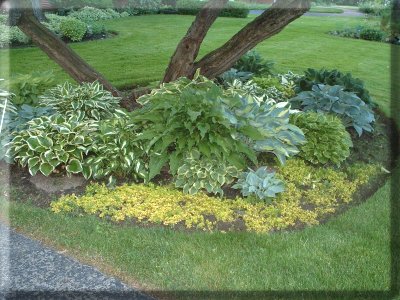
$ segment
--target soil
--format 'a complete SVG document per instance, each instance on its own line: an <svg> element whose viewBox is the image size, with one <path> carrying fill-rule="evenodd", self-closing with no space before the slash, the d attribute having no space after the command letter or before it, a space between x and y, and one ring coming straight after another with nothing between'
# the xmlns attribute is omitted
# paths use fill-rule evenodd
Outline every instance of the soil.
<svg viewBox="0 0 400 300"><path fill-rule="evenodd" d="M0 171L9 168L11 192L10 197L12 201L29 202L41 208L48 208L51 202L60 197L61 195L74 193L81 196L84 193L86 185L90 183L86 181L80 176L74 176L70 177L62 176L53 176L46 178L40 175L32 178L26 168L21 168L14 164L10 166L0 162ZM392 170L399 153L399 134L392 120L385 117L382 113L377 112L377 121L374 133L364 133L361 138L356 137L356 132L351 132L354 144L351 155L346 162L346 164L352 164L357 162L376 163L380 163L388 170ZM353 200L350 204L343 204L333 213L319 220L321 224L326 222L332 218L363 202L375 193L384 183L390 175L382 173L360 188L354 195ZM242 231L247 228L241 218L229 223L222 222L218 222L216 226L216 230L223 231ZM121 226L156 227L162 226L139 221L132 219L132 220L117 223ZM160 175L155 178L154 182L161 185L170 183L172 178L167 169L163 169ZM234 198L239 195L237 191L225 186L224 193L229 198ZM199 231L196 229L187 229L182 222L174 226L173 229L190 232ZM304 224L297 224L284 231L298 230L304 228ZM206 219L211 221L215 220L214 216L206 216ZM130 182L127 180L119 181L119 184Z"/></svg>

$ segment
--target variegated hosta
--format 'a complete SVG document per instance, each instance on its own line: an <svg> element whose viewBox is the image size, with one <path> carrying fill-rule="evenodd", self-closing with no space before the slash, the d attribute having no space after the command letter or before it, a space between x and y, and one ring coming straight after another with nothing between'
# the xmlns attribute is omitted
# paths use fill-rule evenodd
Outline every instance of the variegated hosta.
<svg viewBox="0 0 400 300"><path fill-rule="evenodd" d="M57 86L47 91L44 95L40 97L40 105L51 107L57 112L67 117L77 116L81 120L101 120L116 117L124 116L125 112L119 107L120 98L113 97L111 93L103 89L102 85L98 82L88 83L83 83L82 85L76 86L66 82L65 84Z"/></svg>
<svg viewBox="0 0 400 300"><path fill-rule="evenodd" d="M256 151L263 152L270 152L276 155L276 156L283 165L287 157L295 155L299 152L298 146L306 142L304 134L298 127L289 123L290 107L284 102L276 104L269 102L259 105L255 103L249 103L247 99L242 99L243 103L241 108L235 110L235 113L240 121L239 126L239 131L253 141L253 147Z"/></svg>
<svg viewBox="0 0 400 300"><path fill-rule="evenodd" d="M223 185L231 183L238 174L239 173L237 168L233 166L228 166L220 161L215 159L210 159L202 157L199 151L194 148L187 156L182 166L178 168L177 175L175 182L175 187L183 188L183 192L191 194L195 194L200 190L205 190L210 193L223 195L223 191L221 188Z"/></svg>
<svg viewBox="0 0 400 300"><path fill-rule="evenodd" d="M35 175L39 170L43 175L48 176L53 172L64 172L68 175L83 172L82 162L92 142L92 137L93 133L97 128L97 123L92 121L85 122L81 122L75 118L68 119L59 115L54 115L50 117L42 117L31 120L28 124L28 128L17 133L14 133L14 137L8 145L7 156L12 158L22 166L27 166L31 175Z"/></svg>
<svg viewBox="0 0 400 300"><path fill-rule="evenodd" d="M94 136L94 142L90 151L90 155L85 162L84 166L83 175L87 178L92 177L96 179L109 176L109 183L114 182L115 177L124 177L131 176L135 179L146 177L148 167L145 152L141 142L134 140L136 136L135 128L135 124L130 122L125 119L110 119L101 123L98 130Z"/></svg>

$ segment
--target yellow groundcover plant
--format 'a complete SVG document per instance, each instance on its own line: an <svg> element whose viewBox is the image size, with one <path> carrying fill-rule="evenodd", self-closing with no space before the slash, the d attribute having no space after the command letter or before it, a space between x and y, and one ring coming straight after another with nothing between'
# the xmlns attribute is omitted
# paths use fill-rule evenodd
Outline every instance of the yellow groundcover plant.
<svg viewBox="0 0 400 300"><path fill-rule="evenodd" d="M320 219L336 210L339 205L350 202L355 191L379 172L380 167L376 165L362 164L357 164L340 171L333 168L319 168L307 165L301 159L288 160L286 165L277 170L277 174L285 183L285 191L269 203L248 201L244 198L228 199L215 198L202 193L191 195L185 194L169 186L159 186L138 184L134 185L123 185L111 190L104 186L94 183L88 186L85 195L79 197L73 194L64 196L51 204L52 210L56 213L64 212L82 214L91 214L117 222L133 220L140 222L160 224L167 226L183 225L187 228L196 228L204 230L215 230L218 224L224 223L227 230L239 221L247 231L265 232L293 227L293 226L318 224Z"/></svg>

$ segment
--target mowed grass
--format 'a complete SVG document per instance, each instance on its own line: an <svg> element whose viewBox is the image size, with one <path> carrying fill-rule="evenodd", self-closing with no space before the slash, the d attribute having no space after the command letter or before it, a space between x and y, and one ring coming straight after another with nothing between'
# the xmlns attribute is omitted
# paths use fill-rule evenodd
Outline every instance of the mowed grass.
<svg viewBox="0 0 400 300"><path fill-rule="evenodd" d="M282 32L258 45L257 49L264 57L275 61L277 69L282 72L289 70L302 72L307 68L334 68L347 72L351 72L354 76L362 78L378 103L388 112L390 83L390 45L382 43L336 37L326 34L330 30L362 22L359 18L333 17L302 17L285 28ZM152 16L129 17L105 22L108 29L117 31L119 35L110 39L71 44L71 47L115 85L120 88L130 88L161 79L176 45L185 33L193 20L194 16L156 15ZM50 69L55 70L55 77L60 83L69 77L42 52L36 47L10 50L11 73L23 73L33 70L44 71ZM213 25L202 46L199 57L220 46L255 16L245 19L221 18ZM1 50L0 55L6 56L7 50Z"/></svg>
<svg viewBox="0 0 400 300"><path fill-rule="evenodd" d="M324 225L308 228L302 231L266 235L249 233L185 233L162 228L143 228L114 226L90 216L74 217L53 214L48 210L37 208L30 204L10 203L10 219L12 226L59 249L64 249L83 260L99 266L104 271L149 289L213 291L300 291L325 290L342 291L361 290L372 291L389 289L390 281L390 181L370 199ZM389 45L367 41L346 39L327 35L327 31L349 24L357 24L358 20L343 18L302 17L288 26L283 32L259 45L256 49L266 58L275 60L279 71L291 70L299 72L309 67L320 68L335 68L352 74L363 79L384 112L389 113L390 74ZM120 88L143 84L160 79L176 44L185 32L194 18L187 16L145 16L129 18L108 22L108 27L119 32L117 37L107 40L72 44L73 48ZM68 78L36 48L10 50L11 72L22 72L55 69L57 80L62 81ZM220 18L210 31L201 50L201 55L219 46L249 20Z"/></svg>

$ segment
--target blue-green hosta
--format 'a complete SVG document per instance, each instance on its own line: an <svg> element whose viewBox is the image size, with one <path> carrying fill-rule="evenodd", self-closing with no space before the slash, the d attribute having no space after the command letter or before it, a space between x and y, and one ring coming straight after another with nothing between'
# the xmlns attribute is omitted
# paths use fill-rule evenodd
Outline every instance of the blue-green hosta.
<svg viewBox="0 0 400 300"><path fill-rule="evenodd" d="M236 184L231 187L240 190L243 196L247 197L253 195L260 199L275 198L277 193L281 193L285 190L283 181L275 177L275 172L270 171L265 167L261 167L255 171L251 170L251 169L247 172L242 172L239 176L239 178Z"/></svg>
<svg viewBox="0 0 400 300"><path fill-rule="evenodd" d="M12 158L23 167L27 166L31 175L35 175L39 170L43 175L48 176L53 172L64 172L68 175L83 172L82 164L84 157L88 152L89 148L93 141L92 138L93 133L97 128L96 122L81 122L75 118L68 119L60 115L54 115L50 117L45 116L31 120L28 124L28 128L19 132L14 133L14 137L8 146L6 155L10 158Z"/></svg>
<svg viewBox="0 0 400 300"><path fill-rule="evenodd" d="M87 83L77 86L67 82L62 85L59 85L47 91L44 95L40 97L40 104L52 108L57 112L67 117L77 116L81 120L100 120L123 116L125 115L124 111L119 107L120 98L114 96L108 91L104 90L102 85L99 82Z"/></svg>
<svg viewBox="0 0 400 300"><path fill-rule="evenodd" d="M175 187L182 188L185 193L194 194L201 190L205 190L209 193L224 195L223 194L222 186L230 183L238 176L238 170L235 166L230 166L220 162L220 160L201 157L201 153L194 148L186 157L182 166L178 168L177 175L175 182Z"/></svg>
<svg viewBox="0 0 400 300"><path fill-rule="evenodd" d="M135 179L146 177L148 167L143 145L139 141L135 141L136 134L135 129L135 124L131 123L126 119L121 118L119 119L112 119L101 122L97 131L93 137L93 144L90 148L90 154L84 164L83 175L87 178L92 177L96 179L109 176L109 182L113 183L116 177L132 177Z"/></svg>
<svg viewBox="0 0 400 300"><path fill-rule="evenodd" d="M242 100L243 104L241 108L235 110L235 114L243 121L239 124L240 132L242 133L253 141L253 149L259 152L270 152L276 155L279 161L284 164L287 157L293 156L299 152L298 146L306 142L304 134L298 127L289 123L290 107L284 102L276 104L272 102L267 102L261 105L249 102L244 97Z"/></svg>
<svg viewBox="0 0 400 300"><path fill-rule="evenodd" d="M292 98L290 101L294 106L300 108L305 111L313 111L323 113L332 113L338 115L342 120L346 127L352 126L357 132L360 137L364 131L371 132L373 131L372 123L375 121L374 114L371 108L355 94L351 92L345 92L343 87L338 85L332 86L319 84L312 87L312 91L307 91L299 93L296 97Z"/></svg>

